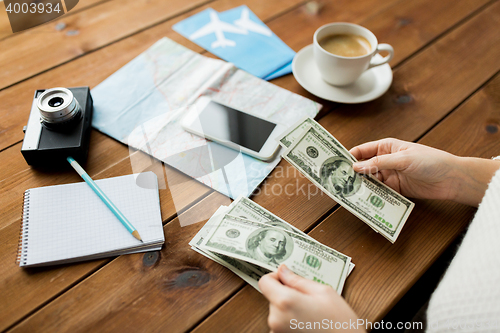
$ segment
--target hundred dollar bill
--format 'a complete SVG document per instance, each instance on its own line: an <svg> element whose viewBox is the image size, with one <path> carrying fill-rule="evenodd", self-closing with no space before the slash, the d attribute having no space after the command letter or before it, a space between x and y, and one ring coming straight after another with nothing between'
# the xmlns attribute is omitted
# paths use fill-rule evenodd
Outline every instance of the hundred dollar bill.
<svg viewBox="0 0 500 333"><path fill-rule="evenodd" d="M389 240L394 243L414 206L412 202L373 177L357 173L352 168L353 159L346 152L345 148L341 149L333 142L338 142L331 134L318 131L314 126L309 126L289 147L282 156L323 191L333 199Z"/></svg>
<svg viewBox="0 0 500 333"><path fill-rule="evenodd" d="M188 244L192 247L197 247L198 245L202 243L204 237L206 237L209 233L212 226L218 225L218 219L222 219L225 213L229 208L228 206L223 206L222 204L216 211L195 236Z"/></svg>
<svg viewBox="0 0 500 333"><path fill-rule="evenodd" d="M344 146L323 127L313 119L306 116L300 120L292 126L285 132L281 135L281 139L279 139L279 142L282 147L288 148L299 138L303 135L304 131L312 127L329 140L332 145L333 145L340 151L349 159L353 162L357 162L357 160ZM379 231L371 225L369 225L375 232L379 233Z"/></svg>
<svg viewBox="0 0 500 333"><path fill-rule="evenodd" d="M245 197L240 197L232 203L229 207L225 206L219 207L215 213L189 243L194 250L207 257L223 265L231 270L248 282L248 280L256 276L260 277L270 272L270 271L248 263L242 263L235 259L225 256L200 249L199 246L210 231L212 227L217 226L226 213L230 213L240 217L274 225L300 233L304 234L306 237L310 237L298 229L264 209L264 208ZM258 279L250 284L255 287ZM240 267L246 268L241 270L241 274L237 273ZM248 270L252 271L254 274L249 274Z"/></svg>
<svg viewBox="0 0 500 333"><path fill-rule="evenodd" d="M265 223L289 230L308 238L313 239L312 237L270 212L250 199L245 197L240 197L230 205L230 209L226 210L225 214L245 219L252 221ZM351 273L355 266L352 260L349 264L348 276Z"/></svg>
<svg viewBox="0 0 500 333"><path fill-rule="evenodd" d="M270 272L270 271L254 265L240 261L236 259L216 253L211 253L213 252L203 250L198 247L214 225L215 227L223 217L225 212L229 210L237 204L235 200L229 207L225 206L219 207L215 213L189 243L192 249L212 260L228 268L259 291L258 284L258 280L264 275Z"/></svg>
<svg viewBox="0 0 500 333"><path fill-rule="evenodd" d="M209 233L211 228L219 223L219 219L225 214L249 220L268 224L292 231L310 238L309 236L287 222L273 214L248 198L241 196L228 207L221 206L207 222L194 238L188 243L192 246L196 244L197 246L202 243L204 237Z"/></svg>
<svg viewBox="0 0 500 333"><path fill-rule="evenodd" d="M255 265L250 264L243 261L232 258L231 257L208 251L204 251L196 247L192 247L193 250L227 268L237 275L250 285L260 292L258 285L260 278L264 275L270 272L270 271ZM350 262L349 264L347 276L349 276L355 267L354 263Z"/></svg>
<svg viewBox="0 0 500 333"><path fill-rule="evenodd" d="M252 221L264 223L282 228L296 233L308 238L314 239L299 229L270 212L250 199L240 196L230 207L230 209L226 210L225 214L241 218ZM349 273L354 269L355 265L354 263L350 262Z"/></svg>
<svg viewBox="0 0 500 333"><path fill-rule="evenodd" d="M285 264L295 273L308 279L332 286L340 295L349 270L350 257L334 250L312 239L288 230L279 227L226 215L217 226L212 228L209 235L205 238L199 248L204 251L220 254L265 268L275 272L281 263Z"/></svg>
<svg viewBox="0 0 500 333"><path fill-rule="evenodd" d="M312 127L319 133L323 135L332 139L331 142L333 144L340 150L353 162L357 162L356 158L338 141L323 127L313 119L309 117L304 117L282 134L279 140L280 145L285 148L289 148L308 128Z"/></svg>
<svg viewBox="0 0 500 333"><path fill-rule="evenodd" d="M229 269L253 287L260 292L260 290L258 286L258 282L264 274L258 274L253 271L246 266L244 262L234 259L230 257L217 254L209 252L205 252L193 246L192 249L206 257L224 266ZM219 260L219 256L224 258L224 260Z"/></svg>
<svg viewBox="0 0 500 333"><path fill-rule="evenodd" d="M226 214L232 216L241 218L252 221L264 223L275 226L292 231L298 234L301 234L306 237L312 238L306 234L299 229L290 224L267 210L250 199L242 196L241 195L225 213Z"/></svg>
<svg viewBox="0 0 500 333"><path fill-rule="evenodd" d="M309 238L309 236L278 217L251 200L245 197L240 197L232 203L229 207L225 206L221 206L189 243L193 250L224 266L232 271L252 286L259 291L258 286L258 280L265 274L269 273L269 270L220 254L202 250L198 246L202 243L204 238L210 233L211 228L217 225L226 213L238 217L253 221L260 222L290 230ZM351 261L349 264L348 275L351 273L355 266Z"/></svg>

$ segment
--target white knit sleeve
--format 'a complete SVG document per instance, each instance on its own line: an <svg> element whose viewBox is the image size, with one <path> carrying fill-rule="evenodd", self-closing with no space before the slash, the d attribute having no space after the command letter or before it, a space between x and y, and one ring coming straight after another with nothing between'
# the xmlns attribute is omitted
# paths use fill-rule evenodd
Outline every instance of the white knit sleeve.
<svg viewBox="0 0 500 333"><path fill-rule="evenodd" d="M427 332L475 332L499 332L500 328L500 228L500 169L492 179L476 214L454 258L440 283L431 298L427 312Z"/></svg>

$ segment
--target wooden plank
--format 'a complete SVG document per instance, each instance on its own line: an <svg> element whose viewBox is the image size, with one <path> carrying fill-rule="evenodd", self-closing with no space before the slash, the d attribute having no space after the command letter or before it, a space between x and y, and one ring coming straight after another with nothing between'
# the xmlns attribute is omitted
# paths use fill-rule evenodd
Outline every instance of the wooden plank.
<svg viewBox="0 0 500 333"><path fill-rule="evenodd" d="M208 7L204 6L163 23L101 49L76 59L68 63L24 81L0 92L0 99L4 103L0 111L0 117L4 118L0 125L0 150L18 142L23 139L22 129L28 119L34 92L37 89L59 86L67 87L82 86L88 86L92 88L149 47L162 37L167 37L197 52L202 52L201 48L178 34L171 29L172 25ZM274 1L270 5L264 0L254 0L250 2L219 0L209 5L220 12L245 3L264 21L293 7L302 0L284 1L286 0Z"/></svg>
<svg viewBox="0 0 500 333"><path fill-rule="evenodd" d="M14 34L13 34L7 13L6 11L5 2L3 2L3 5L0 5L0 41L6 38L10 38L19 34L29 34L33 33L32 29L27 30ZM77 6L73 9L66 16L75 14L80 11L87 9L89 7L97 4L104 1L109 1L107 0L79 0ZM24 17L19 18L23 19Z"/></svg>
<svg viewBox="0 0 500 333"><path fill-rule="evenodd" d="M0 225L0 229L15 222L19 223L19 209L22 205L22 194L29 188L44 186L61 184L81 181L77 174L72 173L69 169L63 170L66 172L53 171L30 167L26 162L20 152L21 148L21 142L3 152L0 155L4 161L9 161L9 163L2 163L0 167L1 172L0 183L3 195L0 198L1 216ZM108 168L113 164L128 157L129 153L129 149L124 145L113 140L96 131L92 131L90 145L88 163L84 166L91 177L96 177L99 172Z"/></svg>
<svg viewBox="0 0 500 333"><path fill-rule="evenodd" d="M286 44L297 51L312 43L313 34L317 28L324 24L335 22L352 22L360 24L370 30L377 36L379 43L389 43L395 48L395 55L390 64L394 67L416 51L459 22L473 12L489 2L489 0L476 1L470 0L457 2L417 0L386 3L376 2L369 4L360 4L350 12L344 10L348 3L336 2L332 5L324 4L322 8L317 15L312 14L303 8L298 8L286 15L287 20L270 22L269 27L280 36ZM366 16L365 6L370 6L372 10L369 17ZM383 16L384 20L379 19Z"/></svg>
<svg viewBox="0 0 500 333"><path fill-rule="evenodd" d="M475 91L500 69L500 49L491 49L491 43L500 43L500 34L488 32L490 26L498 22L500 15L500 4L497 1L414 56L394 71L393 84L387 93L377 100L368 103L355 105L345 105L327 115L319 121L348 148L367 141L388 137L396 137L406 140L412 141L419 137L446 115L464 99ZM476 38L481 31L482 39ZM481 66L476 65L480 60Z"/></svg>
<svg viewBox="0 0 500 333"><path fill-rule="evenodd" d="M71 171L60 174L56 172L44 172L28 167L19 152L20 143L0 153L3 158L12 163L0 165L0 182L3 192L0 201L2 218L0 228L0 235L9 246L0 256L0 262L4 263L5 271L4 278L0 283L0 295L10 295L13 286L11 281L15 281L14 288L23 291L15 297L8 298L9 302L5 303L6 311L0 311L0 329L4 329L12 324L99 267L104 261L89 265L78 265L73 270L73 265L47 270L47 274L29 274L12 263L17 247L17 234L22 201L22 193L28 188L79 181L78 176ZM64 66L56 70L27 81L36 86L41 82L51 81L54 86L76 86L84 84L86 78L97 83L116 70L142 51L138 46L146 48L164 34L165 27L159 26L156 30L142 33L133 40L127 39L128 43L116 43L121 47L112 51L99 51L100 55L91 54L91 58L85 57L78 59L73 69L80 71L80 77L68 75ZM93 130L89 159L86 168L92 177L102 178L131 173L127 147ZM186 184L182 190L176 190L175 208L169 191L160 191L163 219L170 219L174 214L210 191L207 187L167 167L167 176L172 182ZM287 9L284 2L276 2L274 7L267 7L267 12L261 15L267 18ZM212 6L218 10L225 10L236 5L222 0ZM250 4L251 8L257 13L264 10L264 1L255 1L256 9ZM18 93L27 95L30 100L33 90L27 91L19 88ZM192 43L171 32L173 38L185 43ZM108 61L98 66L104 55ZM46 285L49 280L59 282ZM293 1L285 3L290 6L294 5ZM129 57L122 57L117 62L117 55ZM26 119L30 109L25 110ZM181 20L191 13L175 20ZM175 22L169 22L169 27Z"/></svg>
<svg viewBox="0 0 500 333"><path fill-rule="evenodd" d="M415 209L396 244L392 245L376 234L358 219L342 208L337 210L310 233L316 239L353 257L357 267L347 281L344 291L344 296L362 318L372 321L380 320L467 225L475 210L466 206L445 202L434 202L418 200ZM500 112L497 107L500 96L500 75L494 79L423 138L420 142L457 154L469 156L491 157L500 151ZM267 328L266 319L268 314L266 299L247 286L199 325L194 332L229 331L261 331ZM497 19L500 7L496 4L446 36L417 57L422 59L439 56L439 50L444 53L457 51L445 44L456 42L457 35L465 36L469 30L472 37L484 23L486 27ZM376 139L379 132L388 130L385 123L378 130L356 129L357 124L351 121L340 124L344 129L336 131L346 138L360 142ZM446 96L449 87L438 86L433 84L413 86L412 92L425 96ZM413 113L401 118L401 126L396 136L415 141L419 136L409 137L404 129L415 126L412 119L421 119L422 107ZM448 67L440 63L427 62L426 70L432 71L439 68L445 71L454 65L455 60L450 54ZM412 64L408 62L398 70L407 72L406 78L411 80L416 76L420 83L418 67L410 71ZM328 119L334 117L329 114L320 122L330 130L335 122ZM272 211L279 214L285 207L274 206ZM387 108L382 109L387 118L391 116ZM253 304L251 312L244 304ZM442 111L450 110L452 104ZM355 138L347 134L354 132ZM494 65L491 71L499 69ZM492 33L488 38L495 38ZM464 69L462 65L457 71ZM460 52L457 57L464 55Z"/></svg>
<svg viewBox="0 0 500 333"><path fill-rule="evenodd" d="M141 328L146 330L160 327L168 327L174 330L183 330L190 327L240 287L241 283L228 283L229 277L223 279L225 286L210 285L214 292L209 296L198 297L202 291L193 292L184 290L182 300L164 294L157 284L161 281L151 281L146 278L143 285L133 272L128 279L135 281L133 290L125 288L121 291L107 292L94 292L97 285L101 286L98 290L108 290L104 286L108 283L115 284L108 279L112 274L107 271L113 272L125 269L113 262L32 316L15 329L22 330L34 327L41 327L49 330L62 323L69 329L76 329L83 324L87 329L99 325L103 330L112 329L115 322L120 322L126 325L136 325L132 322L140 322ZM274 185L281 185L282 190L290 183L293 191L308 183L303 177L296 178L287 166L286 162L282 162L271 178L265 183L263 189L270 188L270 194L262 193L256 196L255 200L300 228L307 229L333 206L333 201L319 194L310 199L305 194L279 195L271 193ZM371 258L366 254L386 246L391 246L386 240L376 235L367 226L343 210L339 210L327 220L334 218L336 223L326 222L313 234L319 239L334 247L354 256L354 262L362 262ZM427 237L414 243L407 244L414 234L427 230L415 222L420 219L441 218L447 217L458 220L466 214L471 214L473 210L457 207L446 208L442 203L419 201L419 213L414 214L397 244L399 256L404 254L408 246L419 246L426 240L444 246L448 245L439 238L435 239ZM238 294L217 313L231 309L231 314L218 317L213 327L238 327L239 332L244 326L241 321L232 320L245 317L249 323L265 323L264 317L254 318L249 312L247 307L237 308L232 302L240 296ZM473 32L485 25L489 25L499 10L497 6L493 6L488 11L484 11L445 37L437 45L454 41L455 33L467 31ZM166 235L176 244L171 253L180 253L183 249L188 250L187 242L198 229L192 230L188 227ZM154 308L169 314L169 316L157 315L151 312L137 314L141 306L134 306L135 300L140 300L141 304L154 304ZM400 134L404 134L407 126L419 115L418 111L401 118ZM335 227L336 242L321 238L315 233L333 235L325 227ZM177 267L188 267L191 271L193 263L179 255L176 263ZM430 250L428 256L421 256L423 265L430 264L435 253ZM435 50L431 47L418 56L423 58L436 55ZM421 85L417 91L423 95L429 89L438 89L432 85ZM451 47L440 47L440 56L445 56L447 52L456 52ZM364 131L357 133L365 139L375 134ZM357 125L347 124L345 131L355 131ZM446 114L447 109L436 112L435 122L441 115ZM380 258L390 263L393 257L385 258L380 249ZM455 66L454 58L450 54L448 66ZM214 193L201 202L212 200L219 195ZM456 234L461 225L456 223L457 229L450 229L452 234ZM184 309L183 316L178 316L177 307ZM439 62L435 64L444 70L450 69ZM76 299L85 299L87 303L80 305ZM158 265L157 270L168 269L165 265ZM125 303L117 309L117 299ZM348 281L347 290L354 279L354 275ZM186 309L185 303L197 304ZM493 33L483 37L492 40ZM456 56L467 56L462 52L457 52ZM74 313L80 313L82 317L74 318ZM445 108L454 108L452 104L446 104ZM345 225L354 226L347 229L341 229ZM360 253L353 251L350 247L355 247ZM412 65L410 61L402 69ZM354 274L364 271L356 269ZM185 241L177 244L179 238ZM208 265L209 261L205 260L203 265ZM212 320L211 316L203 325ZM373 314L368 313L369 318L373 318ZM429 223L428 228L436 227ZM98 310L94 310L94 306L98 306ZM414 271L413 279L417 278ZM223 326L222 321L228 322ZM346 240L342 243L337 240ZM430 65L432 71L434 65ZM441 88L445 91L449 88ZM392 110L386 110L389 114ZM135 317L135 321L129 319ZM278 177L279 172L283 173ZM378 314L383 313L382 309Z"/></svg>
<svg viewBox="0 0 500 333"><path fill-rule="evenodd" d="M0 298L4 300L0 305L0 330L4 330L29 313L109 261L108 259L79 264L62 265L48 268L21 269L15 261L17 250L22 202L22 194L28 187L77 182L82 181L73 170L49 173L31 169L9 178L7 184L2 183L2 201L8 201L7 205L2 207L2 227L0 231L3 246L0 252L0 262L2 266L2 276L0 280ZM156 163L150 170L156 173L159 179L160 191L160 202L163 221L170 220L179 212L209 193L211 189L179 172L167 166L163 168L161 163ZM90 174L96 179L107 178L134 173L128 155L119 162L114 165L112 152L113 148L104 143L111 143L129 152L125 146L106 138L102 145L93 145L94 149L100 148L105 149L98 154L91 149L88 170L99 170ZM131 155L135 163L149 166L151 158L142 152L136 152ZM180 184L173 190L165 185L165 176L170 184ZM12 159L22 159L19 153ZM4 191L4 185L10 189Z"/></svg>
<svg viewBox="0 0 500 333"><path fill-rule="evenodd" d="M344 286L343 296L353 308L360 318L373 322L380 320L416 281L420 276L449 244L448 240L454 239L467 224L474 212L473 208L441 202L428 202L416 200L417 207L408 221L404 231L394 246L373 231L367 229L365 224L343 208L339 209L309 233L315 239L352 257L356 267ZM247 285L193 331L197 333L219 331L258 332L267 330L268 301L252 287ZM245 304L252 304L250 312ZM419 223L419 221L428 221L428 223Z"/></svg>
<svg viewBox="0 0 500 333"><path fill-rule="evenodd" d="M262 195L262 199L256 199L258 200L262 200L266 202L272 203L285 201L289 204L292 204L295 208L295 201L289 200L286 197L284 198L273 196L271 197L273 198L266 198ZM290 180L289 178L288 180L283 183L284 184L294 183L295 179ZM287 213L291 214L295 214L297 213L292 210L288 210ZM329 205L323 202L323 204L321 207L325 208L324 207ZM324 198L320 200L328 201ZM327 210L323 210L326 212ZM299 214L296 215L299 216ZM316 217L319 218L319 217L320 216Z"/></svg>
<svg viewBox="0 0 500 333"><path fill-rule="evenodd" d="M117 62L116 55L128 54L130 58L143 50L137 50L136 42L142 42L144 48L154 41L163 33L164 27L160 27L159 31L155 31L152 38L148 39L140 34L136 40L124 45L120 42L110 47L120 44L121 47L108 52L90 54L90 58L85 57L85 62L77 60L74 68L62 68L58 70L43 75L27 81L33 89L47 79L54 85L65 86L75 86L83 84L88 79L96 83L103 79L129 60L129 58L121 58ZM62 180L44 178L44 174L39 175L38 179L33 182L31 178L26 176L32 172L31 168L25 164L19 153L20 144L10 148L15 151L1 153L9 160L13 159L15 163L0 165L0 181L7 194L4 199L0 199L0 203L18 220L17 208L21 199L21 194L26 188L67 182L72 180L66 179ZM128 153L124 146L112 141L108 141L100 134L94 131L99 138L91 143L91 154L88 160L101 165L108 162L101 162L100 154L108 154L107 150L112 151L114 155L113 160L126 158ZM33 90L26 87L23 83L8 90L11 94L4 100L10 100L13 104L7 106L7 110L10 106L14 107L15 100L19 100L23 98L30 99ZM278 2L275 7L269 8L264 17L269 17L284 10ZM221 11L232 5L226 2L213 3L214 8ZM256 1L252 6L256 12L263 11L264 1ZM79 70L80 76L66 74L73 69ZM0 226L12 223L12 217L3 220ZM87 168L90 175L93 174L93 163ZM21 133L21 123L16 128L16 135ZM23 182L19 184L19 178L12 178L14 174L23 178ZM107 55L106 61L98 61L95 54L102 60L103 56ZM29 116L29 108L26 104L25 115ZM17 118L16 112L11 112L12 118ZM182 40L187 41L178 35L173 35ZM75 175L70 176L77 180ZM93 154L94 150L99 153ZM169 22L169 26L174 23ZM0 92L0 96L5 92ZM24 186L21 184L30 184Z"/></svg>
<svg viewBox="0 0 500 333"><path fill-rule="evenodd" d="M4 88L65 62L137 32L141 30L185 12L209 1L204 0L177 1L173 0L116 0L103 3L72 15L65 16L41 26L31 29L37 33L27 34L20 34L0 41L0 47L3 51L0 55L0 70L3 74L0 78L0 89ZM67 28L60 31L55 27L60 23L64 23Z"/></svg>
<svg viewBox="0 0 500 333"><path fill-rule="evenodd" d="M487 84L478 91L462 105L439 124L418 142L445 150L457 155L487 158L495 157L500 155L500 74L497 73Z"/></svg>
<svg viewBox="0 0 500 333"><path fill-rule="evenodd" d="M370 8L379 8L378 12L374 13L368 18L361 16L353 17L338 9L344 8L345 4L337 3L333 6L324 6L317 18L301 8L287 14L287 20L282 24L272 23L268 24L286 43L296 51L312 43L312 37L316 29L323 24L335 21L346 21L360 24L371 30L377 36L379 43L390 43L395 48L395 56L390 63L391 67L395 67L417 51L424 47L445 31L450 28L487 3L487 1L437 1L418 0L414 1L404 1L391 4L385 9L378 7L380 3L374 4ZM320 116L328 112L333 107L330 103L311 94L300 86L296 80L289 80L285 77L272 81L276 84L325 105L326 112L321 112ZM350 107L346 107L343 114L349 114ZM360 9L365 5L359 4Z"/></svg>
<svg viewBox="0 0 500 333"><path fill-rule="evenodd" d="M475 209L456 203L418 200L416 210L405 229L401 239L393 247L389 244L374 248L371 257L361 252L369 250L356 248L346 243L346 253L348 248L366 263L360 264L355 269L362 268L350 280L344 296L362 318L371 318L371 320L380 320L388 311L416 281L419 277L415 272L423 273L466 227L475 213ZM500 98L500 74L492 80L419 141L421 143L445 150L457 155L490 158L500 153L500 112L498 105ZM328 235L334 235L336 226L342 221L346 224L355 219L343 209L319 225L311 234L319 239ZM373 272L369 266L376 267L378 274L370 274L370 287L366 287L368 271ZM375 243L368 241L358 242L370 246ZM331 232L325 229L331 227Z"/></svg>
<svg viewBox="0 0 500 333"><path fill-rule="evenodd" d="M309 233L315 239L351 256L356 264L356 268L346 282L343 295L361 318L374 322L380 320L463 230L472 218L476 209L449 202L416 200L416 207L397 242L392 245L364 226L362 222L344 209L338 209ZM419 142L463 156L472 156L488 158L500 153L500 112L498 105L500 98L500 74L425 136ZM246 286L199 326L193 332L233 331L246 332L267 330L268 301L251 287ZM462 131L456 129L468 129Z"/></svg>
<svg viewBox="0 0 500 333"><path fill-rule="evenodd" d="M5 116L13 120L17 119L17 123L9 126L9 120L2 122L0 126L8 126L9 130L0 131L2 138L0 145L8 145L14 143L10 141L2 141L11 134L17 139L22 139L22 126L26 123L29 113L33 91L47 84L49 86L76 86L88 84L94 86L118 69L153 43L164 34L166 26L162 25L147 31L77 60L66 65L0 92L0 98L5 104L1 110L11 110L11 112L5 112ZM4 199L8 202L16 200L16 208L22 192L27 188L53 184L49 179L39 178L45 182L31 183L31 180L26 179L28 185L20 187L16 180L11 178L13 173L23 177L32 170L22 159L16 158L16 163L0 165L0 182L8 178L8 183L13 185L5 190L14 190ZM105 145L105 147L96 147L100 154L109 150L116 154L120 151L114 158L122 159L126 157L128 152L122 145L106 141L100 134L96 134L99 139L91 143L91 147ZM277 14L285 10L284 2L276 2L273 7L266 7L264 1L258 0L249 4L257 14L265 19ZM192 12L167 23L170 37L182 43L192 43L170 30L172 24L192 14ZM221 12L239 3L230 3L226 1L220 1L212 4L213 8ZM10 160L14 156L19 157L20 144L10 148L15 150L6 154L5 158ZM0 226L11 223L11 218L1 223ZM92 164L88 171L91 176L93 170ZM20 100L24 101L22 109L19 105ZM295 2L286 2L291 7ZM26 118L21 118L19 114L24 114ZM101 159L93 161L101 164ZM88 161L93 160L92 153ZM71 71L75 75L68 75ZM4 203L0 197L0 204ZM265 6L268 10L264 13Z"/></svg>
<svg viewBox="0 0 500 333"><path fill-rule="evenodd" d="M243 281L219 265L203 257L189 248L188 242L205 223L190 224L184 220L192 218L195 222L198 216L206 211L213 212L227 199L217 192L213 193L182 215L184 228L176 218L165 226L166 245L161 251L159 258L150 268L144 264L144 254L122 256L100 270L84 281L62 295L27 320L15 327L13 331L41 330L90 331L88 330L111 331L123 327L135 331L146 331L163 330L167 327L172 332L187 330L216 308L236 290L243 286ZM300 193L292 199L298 209L284 213L282 217L292 221L304 230L326 213L329 199L323 195L317 194L318 200L313 204L306 204L310 198ZM285 206L291 197L259 196L261 204ZM293 179L300 186L308 182L304 177ZM291 174L287 181L293 181Z"/></svg>

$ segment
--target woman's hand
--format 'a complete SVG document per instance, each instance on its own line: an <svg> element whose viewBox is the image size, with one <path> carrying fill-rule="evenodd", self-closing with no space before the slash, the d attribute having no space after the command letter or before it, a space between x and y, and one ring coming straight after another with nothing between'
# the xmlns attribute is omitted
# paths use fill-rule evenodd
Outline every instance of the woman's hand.
<svg viewBox="0 0 500 333"><path fill-rule="evenodd" d="M457 163L455 156L446 152L418 144L392 139L384 139L377 141L369 142L353 148L350 151L356 159L365 161L354 163L353 167L356 172L373 174L387 185L403 195L416 198L441 199L453 199L456 191L456 177L454 170Z"/></svg>
<svg viewBox="0 0 500 333"><path fill-rule="evenodd" d="M268 320L269 327L273 333L288 332L324 332L328 329L335 330L336 324L343 331L364 332L364 328L352 329L351 323L357 323L358 318L354 312L341 296L331 287L300 277L288 269L285 265L281 265L277 271L263 276L259 282L259 287L263 294L270 301L270 308ZM309 327L307 323L314 325L315 322L321 324Z"/></svg>
<svg viewBox="0 0 500 333"><path fill-rule="evenodd" d="M350 149L351 154L361 162L353 163L354 171L362 173L373 174L387 185L405 196L417 198L452 200L474 206L479 204L494 173L500 166L498 161L475 158L462 158L443 151L422 145L394 139L385 139L377 141L369 142Z"/></svg>

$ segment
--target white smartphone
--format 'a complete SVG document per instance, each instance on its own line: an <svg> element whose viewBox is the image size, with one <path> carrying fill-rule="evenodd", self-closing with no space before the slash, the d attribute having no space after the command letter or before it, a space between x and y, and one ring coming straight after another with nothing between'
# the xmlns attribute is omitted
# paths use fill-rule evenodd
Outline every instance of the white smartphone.
<svg viewBox="0 0 500 333"><path fill-rule="evenodd" d="M214 101L207 97L202 96L189 108L188 112L181 122L182 127L187 131L194 134L216 142L228 147L265 161L272 159L278 149L279 145L277 140L278 136L286 130L286 126L269 121L246 112L241 111Z"/></svg>

